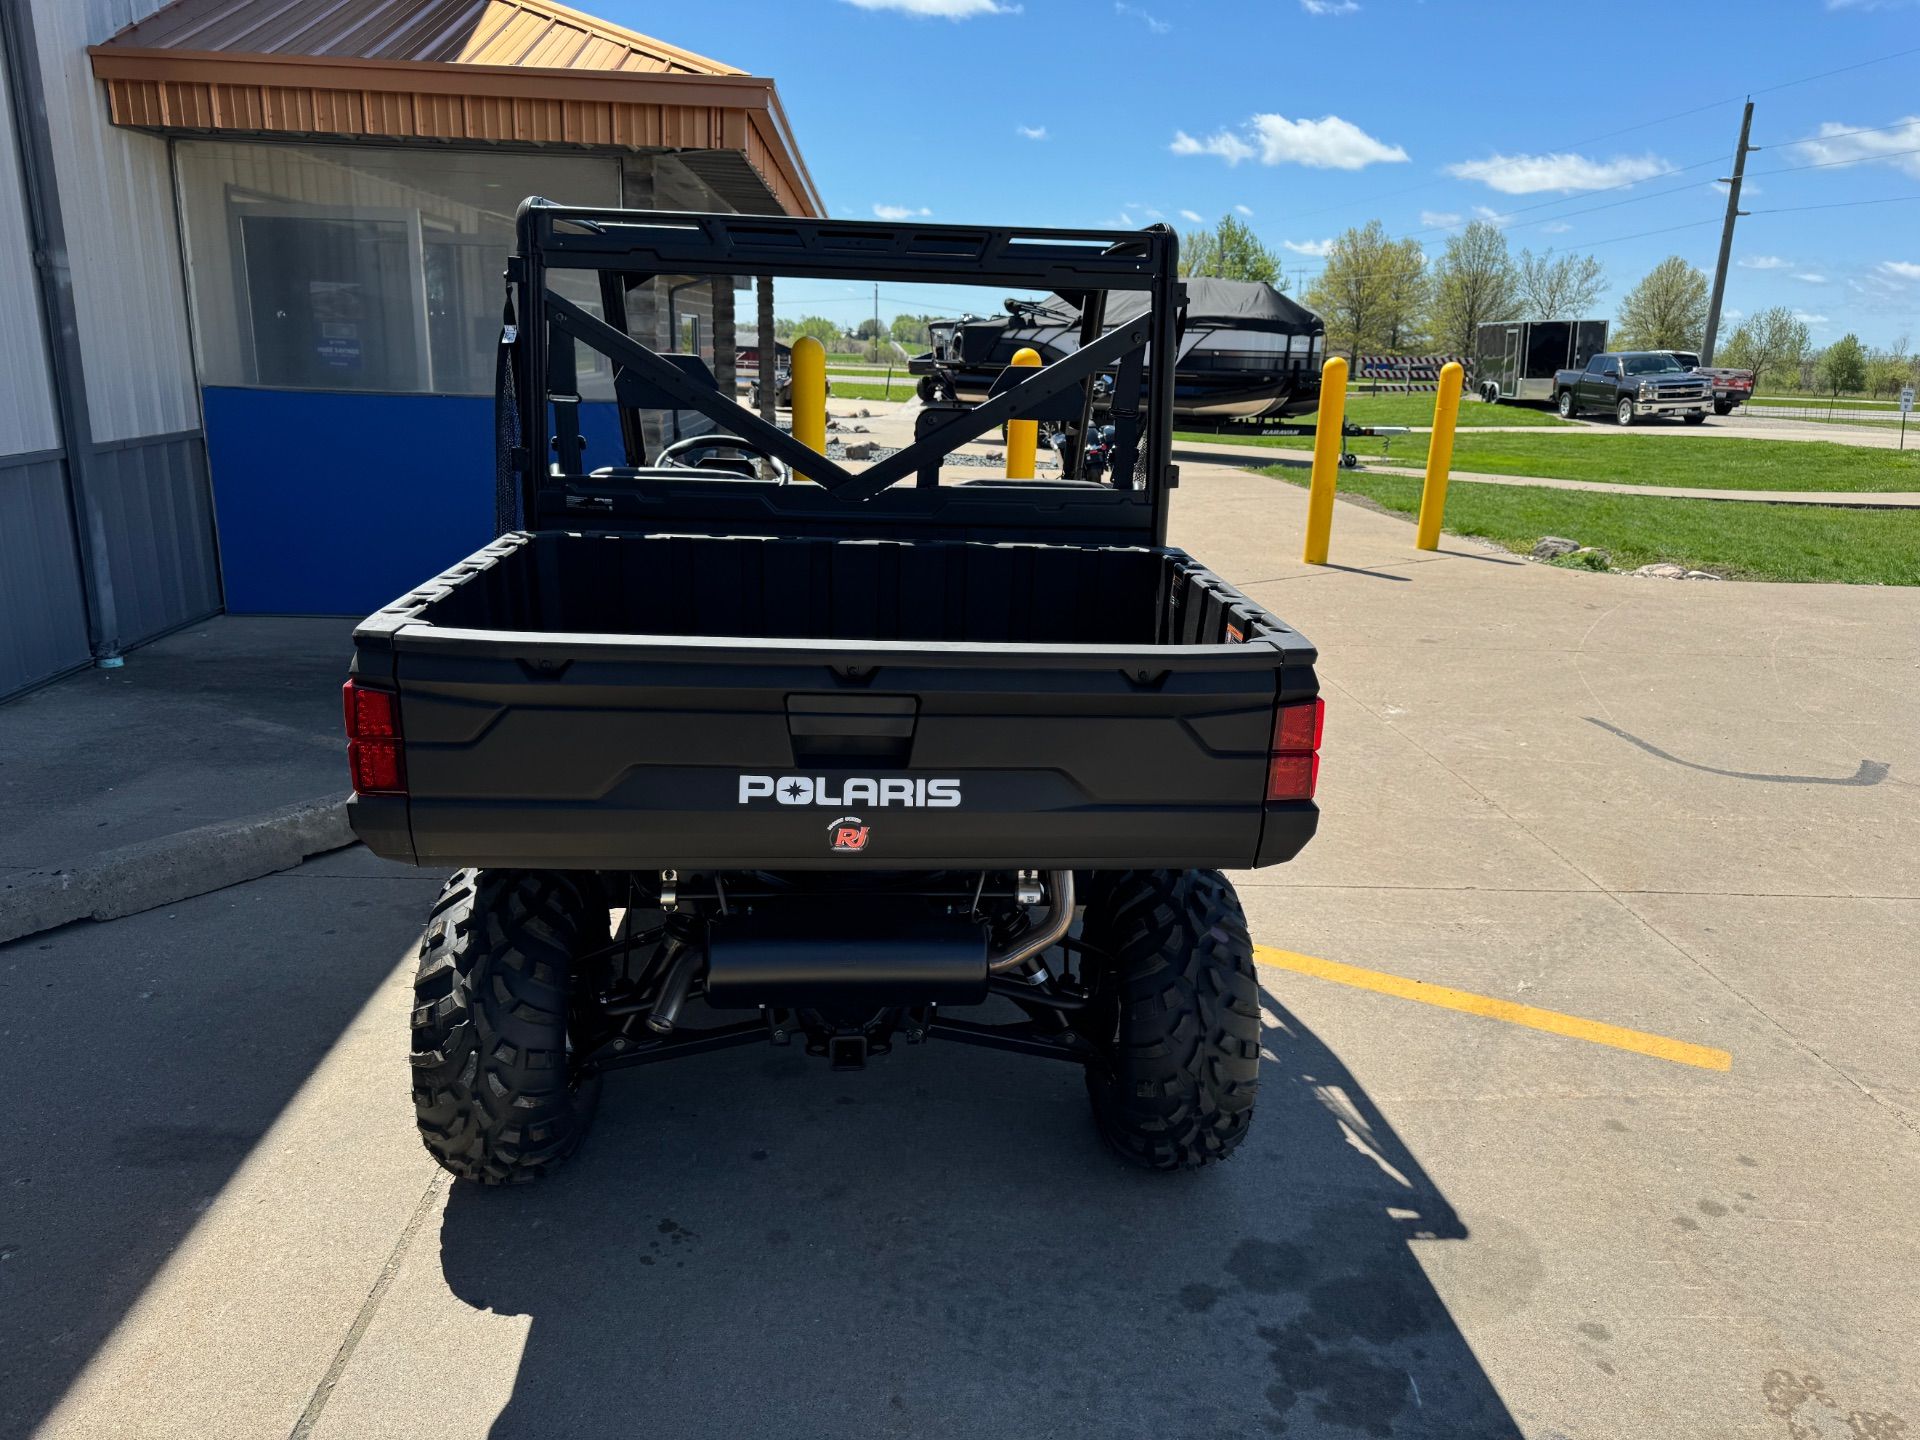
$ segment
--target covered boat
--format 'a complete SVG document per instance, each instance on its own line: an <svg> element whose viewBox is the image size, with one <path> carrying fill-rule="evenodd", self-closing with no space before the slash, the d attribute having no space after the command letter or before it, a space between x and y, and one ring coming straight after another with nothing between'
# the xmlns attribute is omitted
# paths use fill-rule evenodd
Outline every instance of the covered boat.
<svg viewBox="0 0 1920 1440"><path fill-rule="evenodd" d="M1183 336L1175 374L1175 415L1185 424L1278 417L1309 410L1317 403L1320 369L1325 357L1325 326L1320 317L1268 284L1190 276ZM911 360L908 368L920 377L921 399L979 403L1020 348L1033 348L1047 364L1077 350L1084 325L1080 297L1056 294L1039 301L1008 299L1005 315L932 322L930 351ZM1102 325L1109 330L1135 319L1147 303L1143 294L1113 292Z"/></svg>

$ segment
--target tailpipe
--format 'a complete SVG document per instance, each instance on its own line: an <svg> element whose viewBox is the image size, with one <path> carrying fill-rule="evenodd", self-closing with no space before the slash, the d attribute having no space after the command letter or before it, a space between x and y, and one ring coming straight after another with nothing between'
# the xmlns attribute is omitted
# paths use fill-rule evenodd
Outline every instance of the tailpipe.
<svg viewBox="0 0 1920 1440"><path fill-rule="evenodd" d="M989 974L1003 974L1016 970L1065 938L1072 925L1075 906L1075 892L1072 870L1053 870L1045 873L1050 894L1050 908L1044 917L1028 930L1005 945L993 947L989 952L987 966ZM1044 978L1044 974L1033 977L1036 981Z"/></svg>

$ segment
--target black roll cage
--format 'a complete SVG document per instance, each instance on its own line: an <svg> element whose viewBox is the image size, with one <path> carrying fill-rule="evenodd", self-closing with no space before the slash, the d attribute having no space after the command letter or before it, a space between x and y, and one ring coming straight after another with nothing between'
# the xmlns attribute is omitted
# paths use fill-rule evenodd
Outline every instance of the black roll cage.
<svg viewBox="0 0 1920 1440"><path fill-rule="evenodd" d="M505 363L497 401L502 442L502 485L515 485L524 528L580 528L561 514L584 477L575 346L585 345L613 363L628 466L640 465L638 411L620 392L637 388L705 416L818 484L785 488L782 506L855 517L911 475L921 491L939 486L938 464L953 450L1010 420L1076 418L1084 435L1097 379L1115 375L1115 397L1144 396L1144 413L1117 399L1105 419L1116 426L1113 474L1131 478L1126 506L1104 506L1148 544L1165 544L1168 494L1177 477L1171 462L1174 369L1163 365L1140 379L1146 353L1176 354L1186 290L1177 277L1177 236L1165 225L1134 231L847 222L760 216L563 207L534 196L517 211L517 252L509 262ZM1087 316L1079 349L1051 365L1010 373L983 404L926 415L914 444L856 473L815 452L712 385L625 332L626 291L659 275L885 280L1033 288L1069 295ZM974 528L1035 529L1021 517L1061 510L1063 486L995 486L939 513L964 510ZM604 321L551 289L548 275L555 270L599 272ZM1126 327L1099 333L1109 291L1146 291L1150 308ZM738 490L739 480L700 480L701 471L643 471L634 477ZM901 504L901 521L932 509Z"/></svg>

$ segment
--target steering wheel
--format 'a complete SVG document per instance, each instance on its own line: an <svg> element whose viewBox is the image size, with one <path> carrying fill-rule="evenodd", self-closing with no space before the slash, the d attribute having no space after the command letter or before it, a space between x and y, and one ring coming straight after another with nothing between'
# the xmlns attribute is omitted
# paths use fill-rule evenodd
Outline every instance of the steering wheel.
<svg viewBox="0 0 1920 1440"><path fill-rule="evenodd" d="M692 470L716 470L757 479L747 461L710 465L686 457L722 450L730 450L765 461L773 468L776 483L783 485L791 483L791 472L786 463L754 442L729 433L710 433L680 439L665 447L657 456L655 464L660 468L684 468Z"/></svg>

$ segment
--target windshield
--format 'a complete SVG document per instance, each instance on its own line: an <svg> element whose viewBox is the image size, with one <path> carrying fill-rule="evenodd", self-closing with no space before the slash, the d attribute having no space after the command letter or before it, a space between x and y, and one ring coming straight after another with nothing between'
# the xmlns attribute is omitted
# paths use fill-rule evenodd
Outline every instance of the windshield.
<svg viewBox="0 0 1920 1440"><path fill-rule="evenodd" d="M1670 353L1655 353L1623 356L1623 367L1625 375L1638 376L1671 373L1685 373L1685 369Z"/></svg>

